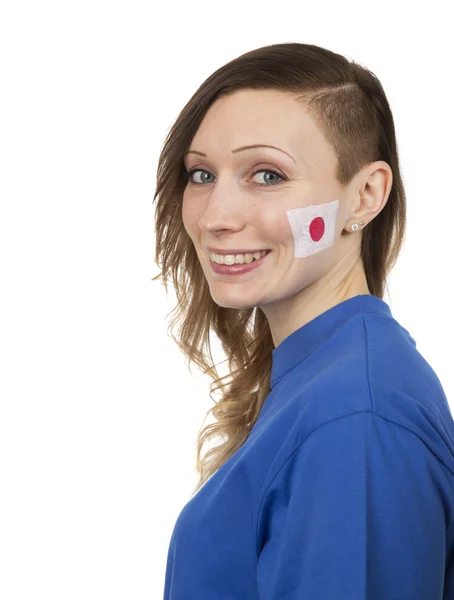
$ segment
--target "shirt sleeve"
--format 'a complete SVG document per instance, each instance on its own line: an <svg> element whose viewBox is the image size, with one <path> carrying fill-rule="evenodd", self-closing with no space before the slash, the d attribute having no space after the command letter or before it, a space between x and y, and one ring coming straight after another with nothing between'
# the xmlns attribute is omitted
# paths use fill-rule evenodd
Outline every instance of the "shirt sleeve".
<svg viewBox="0 0 454 600"><path fill-rule="evenodd" d="M439 484L441 465L419 436L409 430L372 412L362 412L328 422L313 432L288 459L265 491L259 515L258 530L264 535L258 541L260 551L257 567L257 583L260 600L442 600L446 555L446 519L443 499Z"/></svg>

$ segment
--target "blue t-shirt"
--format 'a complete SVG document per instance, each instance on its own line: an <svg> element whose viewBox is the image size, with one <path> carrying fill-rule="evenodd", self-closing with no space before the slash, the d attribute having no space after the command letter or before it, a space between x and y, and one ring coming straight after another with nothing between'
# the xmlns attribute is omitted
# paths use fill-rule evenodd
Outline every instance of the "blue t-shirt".
<svg viewBox="0 0 454 600"><path fill-rule="evenodd" d="M214 474L180 512L168 547L164 600L454 600L454 421L444 390L433 369L416 348L416 341L393 317L387 303L374 295L362 294L338 303L291 334L272 352L271 391L245 444Z"/></svg>

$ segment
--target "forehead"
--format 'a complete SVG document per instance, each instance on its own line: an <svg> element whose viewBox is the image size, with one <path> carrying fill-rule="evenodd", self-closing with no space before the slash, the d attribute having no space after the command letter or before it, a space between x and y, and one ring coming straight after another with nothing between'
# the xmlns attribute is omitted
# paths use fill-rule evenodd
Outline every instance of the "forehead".
<svg viewBox="0 0 454 600"><path fill-rule="evenodd" d="M281 148L293 156L298 164L314 166L318 163L331 163L336 159L333 150L302 103L297 101L294 95L274 90L240 90L229 96L219 98L210 106L191 143L190 148L206 153L209 158L216 158L233 161L237 155L231 153L232 149L251 144L270 144Z"/></svg>

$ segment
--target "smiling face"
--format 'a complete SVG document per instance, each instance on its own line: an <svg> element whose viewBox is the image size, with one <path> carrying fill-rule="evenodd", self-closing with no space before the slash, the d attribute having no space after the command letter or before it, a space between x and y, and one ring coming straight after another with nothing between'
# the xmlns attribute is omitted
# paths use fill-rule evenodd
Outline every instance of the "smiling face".
<svg viewBox="0 0 454 600"><path fill-rule="evenodd" d="M190 144L190 150L197 150L184 155L185 170L198 169L190 177L184 191L182 207L182 215L184 226L195 247L213 299L219 306L236 308L261 307L282 304L329 273L353 244L358 244L359 233L354 243L350 235L340 236L350 216L346 190L335 179L337 161L335 153L303 106L290 95L277 91L241 90L228 97L221 97L212 104ZM213 269L207 247L225 250L272 250L258 266L243 274L217 274ZM322 238L322 249L300 250L307 229L312 227L310 244ZM240 149L245 145L273 145L278 148L258 148ZM323 237L329 227L331 238Z"/></svg>

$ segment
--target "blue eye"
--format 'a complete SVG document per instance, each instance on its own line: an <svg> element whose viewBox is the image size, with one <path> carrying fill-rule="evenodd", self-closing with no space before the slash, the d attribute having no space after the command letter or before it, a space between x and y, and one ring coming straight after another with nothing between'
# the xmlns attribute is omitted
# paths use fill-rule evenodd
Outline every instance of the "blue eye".
<svg viewBox="0 0 454 600"><path fill-rule="evenodd" d="M258 187L268 187L272 186L277 185L287 180L288 179L276 171L269 169L261 169L254 172L253 176L259 173L270 173L274 175L280 179L280 181L268 184L254 183L252 184ZM190 184L195 185L204 185L204 183L193 181L192 176L197 172L208 173L210 172L203 169L194 169L183 172L183 176ZM207 183L211 183L209 180Z"/></svg>

